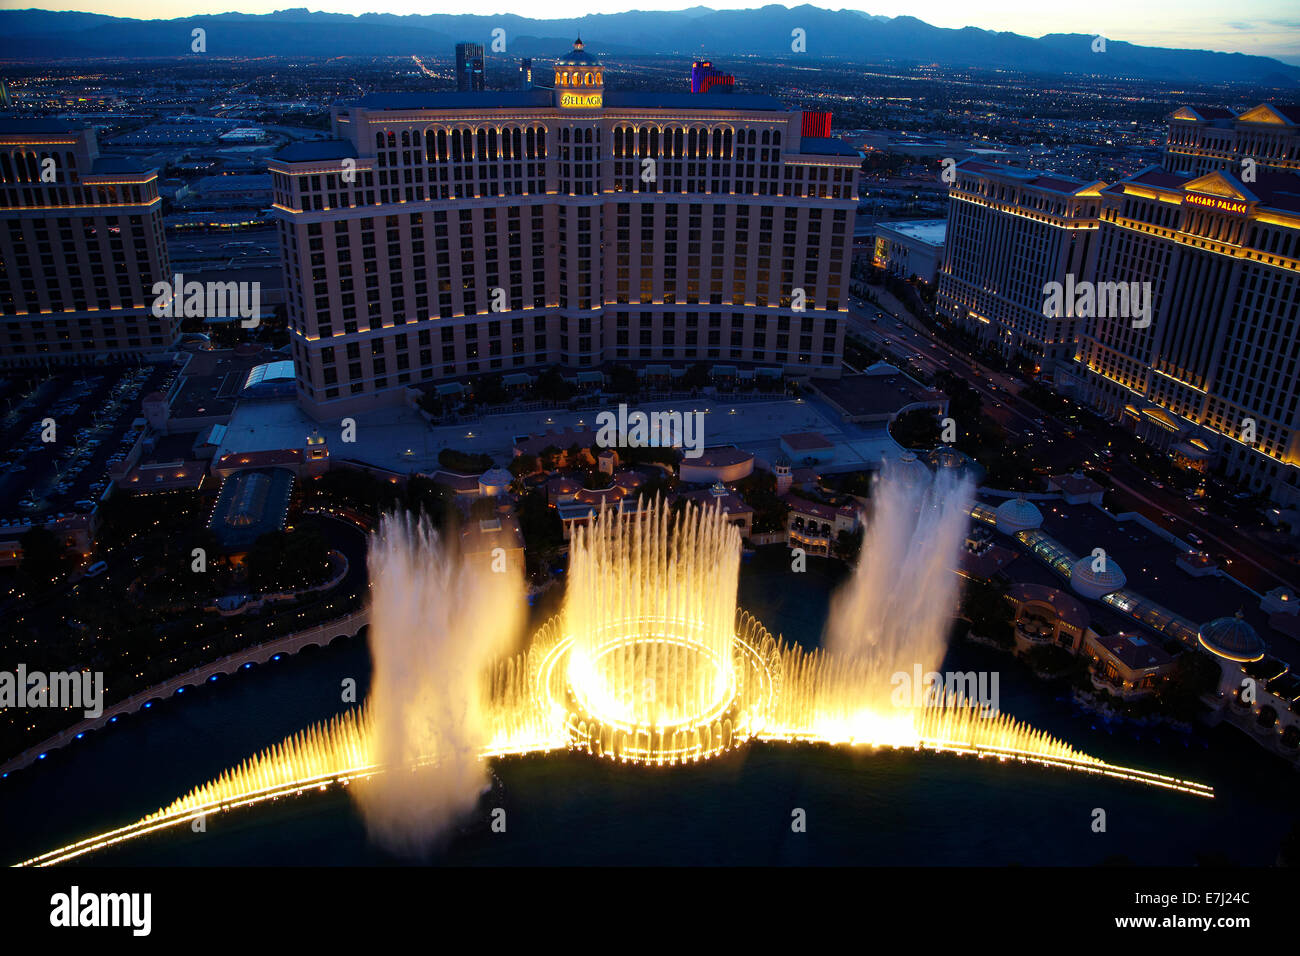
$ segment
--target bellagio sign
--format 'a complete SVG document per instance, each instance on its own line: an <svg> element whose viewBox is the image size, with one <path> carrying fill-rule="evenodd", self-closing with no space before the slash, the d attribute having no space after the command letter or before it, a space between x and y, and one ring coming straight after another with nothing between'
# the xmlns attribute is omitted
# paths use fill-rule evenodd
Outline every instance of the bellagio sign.
<svg viewBox="0 0 1300 956"><path fill-rule="evenodd" d="M598 109L602 108L603 97L602 93L586 93L564 92L560 94L560 108L585 109Z"/></svg>

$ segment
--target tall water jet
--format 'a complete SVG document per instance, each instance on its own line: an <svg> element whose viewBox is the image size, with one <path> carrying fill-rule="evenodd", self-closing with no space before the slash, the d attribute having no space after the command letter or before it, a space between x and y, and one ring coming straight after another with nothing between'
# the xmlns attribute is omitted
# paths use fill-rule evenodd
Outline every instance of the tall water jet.
<svg viewBox="0 0 1300 956"><path fill-rule="evenodd" d="M942 664L960 585L954 572L968 525L974 490L973 482L943 469L933 476L921 469L911 470L887 460L872 487L872 510L858 561L849 579L833 597L823 640L827 652L840 659L855 684L852 707L884 715L896 709L891 701L893 675L900 673L912 674L918 664L922 673L932 673Z"/></svg>
<svg viewBox="0 0 1300 956"><path fill-rule="evenodd" d="M516 572L494 572L485 564L466 561L454 542L439 534L425 518L391 514L383 519L370 544L371 614L369 644L374 668L368 708L371 759L388 770L353 789L370 832L380 843L403 852L425 851L448 824L473 806L488 780L480 755L497 734L500 725L493 717L490 696L495 662L512 649L525 619L522 583Z"/></svg>
<svg viewBox="0 0 1300 956"><path fill-rule="evenodd" d="M736 596L741 545L739 533L718 510L689 507L675 517L665 503L659 500L634 513L603 512L591 526L574 536L562 628L572 643L567 665L568 684L583 725L597 724L611 735L622 734L628 752L694 750L700 725L721 719L733 701Z"/></svg>

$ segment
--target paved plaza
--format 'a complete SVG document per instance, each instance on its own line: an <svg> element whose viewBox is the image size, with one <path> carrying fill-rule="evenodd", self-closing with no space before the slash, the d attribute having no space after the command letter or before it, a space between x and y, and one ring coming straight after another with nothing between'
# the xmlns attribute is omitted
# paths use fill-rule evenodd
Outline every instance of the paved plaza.
<svg viewBox="0 0 1300 956"><path fill-rule="evenodd" d="M580 412L538 411L483 416L471 423L430 427L417 410L406 408L387 409L356 416L355 442L343 443L343 422L313 422L292 400L242 402L231 418L219 454L301 448L314 429L325 437L333 459L351 459L400 473L436 470L438 453L447 448L488 455L501 466L512 460L515 440L523 436L585 426L595 432L597 414L604 409L617 413L617 402ZM817 399L782 399L729 403L724 399L707 398L685 402L635 403L628 410L704 412L704 445L736 444L768 462L778 453L780 435L815 430L835 444L834 462L819 469L827 473L878 467L882 456L894 457L902 451L882 427L844 424L833 410Z"/></svg>

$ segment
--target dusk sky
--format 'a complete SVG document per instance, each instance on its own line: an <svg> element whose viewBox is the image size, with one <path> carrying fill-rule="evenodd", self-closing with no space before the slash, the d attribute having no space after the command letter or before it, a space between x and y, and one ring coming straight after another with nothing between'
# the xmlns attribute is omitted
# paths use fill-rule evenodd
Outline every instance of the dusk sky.
<svg viewBox="0 0 1300 956"><path fill-rule="evenodd" d="M894 16L910 14L939 27L972 26L1033 36L1049 33L1100 33L1110 38L1148 45L1262 54L1300 65L1300 12L1294 0L1242 0L1233 4L1215 0L1102 0L1064 5L1018 0L989 0L980 4L939 0L919 5L909 0L875 0L869 3L831 2L826 7L860 9L876 15ZM688 0L647 0L643 4L622 0L553 0L542 5L535 0L497 0L473 5L443 0L333 0L305 4L309 9L350 14L385 12L400 14L512 13L525 16L561 17L620 12L629 9L683 9L700 5ZM295 6L300 0L76 0L70 2L34 3L24 0L0 0L0 7L84 11L126 17L166 19L190 15L229 12L263 13ZM706 5L716 8L753 8L764 4L739 0L717 0Z"/></svg>

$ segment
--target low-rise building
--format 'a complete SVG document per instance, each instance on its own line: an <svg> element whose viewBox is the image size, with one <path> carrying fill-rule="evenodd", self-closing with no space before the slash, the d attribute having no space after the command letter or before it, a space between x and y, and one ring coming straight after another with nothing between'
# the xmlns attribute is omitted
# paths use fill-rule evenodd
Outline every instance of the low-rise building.
<svg viewBox="0 0 1300 956"><path fill-rule="evenodd" d="M791 508L787 516L787 533L790 546L803 548L806 553L829 557L841 531L852 534L859 528L859 513L856 507L845 505L837 507L788 494L783 498Z"/></svg>
<svg viewBox="0 0 1300 956"><path fill-rule="evenodd" d="M698 458L683 458L680 466L679 477L683 482L699 484L711 484L715 482L731 482L738 481L752 474L754 467L754 454L732 445L706 448Z"/></svg>
<svg viewBox="0 0 1300 956"><path fill-rule="evenodd" d="M1090 635L1084 647L1092 660L1090 667L1092 684L1095 688L1125 699L1151 694L1170 676L1175 658L1150 638L1135 634L1120 632L1112 635Z"/></svg>
<svg viewBox="0 0 1300 956"><path fill-rule="evenodd" d="M693 502L702 508L708 509L719 508L729 521L739 529L742 539L747 539L751 536L754 510L740 495L729 489L721 482L717 482L709 488L683 492L676 497Z"/></svg>
<svg viewBox="0 0 1300 956"><path fill-rule="evenodd" d="M829 464L835 460L835 444L818 432L800 432L780 436L780 449L794 461L809 465Z"/></svg>
<svg viewBox="0 0 1300 956"><path fill-rule="evenodd" d="M518 519L507 506L490 518L469 521L461 530L461 550L467 563L500 573L510 573L523 576L525 567L524 539Z"/></svg>
<svg viewBox="0 0 1300 956"><path fill-rule="evenodd" d="M1016 583L1009 590L1008 599L1013 608L1014 634L1018 651L1025 651L1032 647L1048 645L1061 647L1073 654L1077 653L1088 631L1090 615L1081 602L1066 592L1043 585L1028 583Z"/></svg>
<svg viewBox="0 0 1300 956"><path fill-rule="evenodd" d="M942 261L947 224L947 219L876 222L873 264L902 279L918 278L933 285Z"/></svg>

